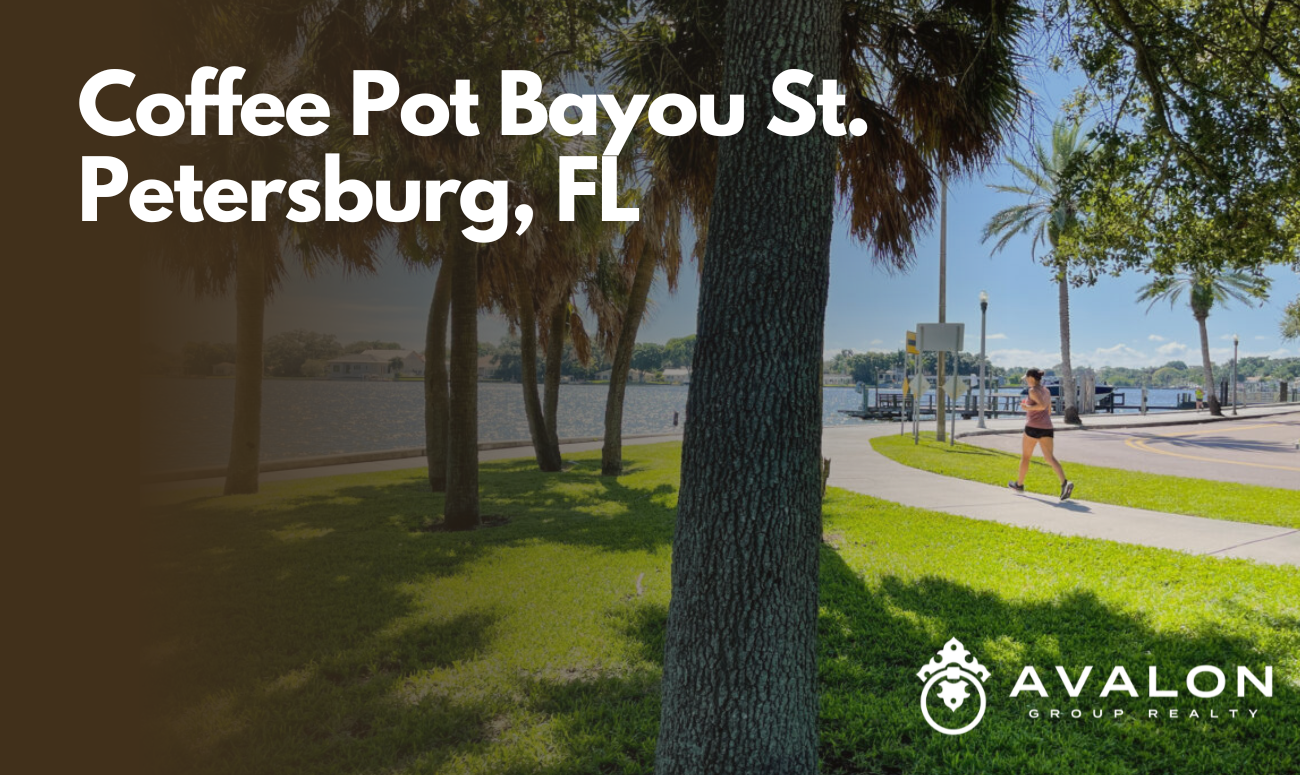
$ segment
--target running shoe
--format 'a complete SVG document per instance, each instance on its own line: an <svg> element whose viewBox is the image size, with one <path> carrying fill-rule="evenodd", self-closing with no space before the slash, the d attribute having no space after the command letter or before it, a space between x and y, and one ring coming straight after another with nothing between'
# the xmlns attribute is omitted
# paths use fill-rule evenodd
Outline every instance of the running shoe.
<svg viewBox="0 0 1300 775"><path fill-rule="evenodd" d="M1074 483L1068 479L1062 484L1060 496L1060 501L1065 501L1071 497L1074 487Z"/></svg>
<svg viewBox="0 0 1300 775"><path fill-rule="evenodd" d="M1023 493L1025 489L1024 485L1018 483L1014 481L1010 481L1007 486L1014 491Z"/></svg>

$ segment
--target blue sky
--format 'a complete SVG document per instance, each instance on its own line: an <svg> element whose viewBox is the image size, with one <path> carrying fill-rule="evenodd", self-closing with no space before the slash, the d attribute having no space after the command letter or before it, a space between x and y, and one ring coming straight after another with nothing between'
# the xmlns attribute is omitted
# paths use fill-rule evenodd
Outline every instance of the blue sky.
<svg viewBox="0 0 1300 775"><path fill-rule="evenodd" d="M984 223L994 212L1018 202L1016 196L992 191L989 184L1015 182L1014 172L1002 161L977 178L952 182L948 194L947 321L966 323L966 350L979 351L979 290L989 291L988 344L990 362L1002 366L1051 366L1059 361L1059 322L1056 286L1048 270L1031 260L1030 239L1019 237L994 258L979 238ZM919 241L916 262L908 274L893 274L873 266L865 250L850 239L844 222L837 222L831 249L831 288L826 316L825 345L828 356L840 350L893 350L901 346L905 331L918 323L938 320L938 212L927 234ZM434 280L433 272L408 270L394 257L375 276L345 278L336 270L310 280L294 274L267 310L266 334L300 328L336 334L341 341L384 339L422 350L426 317ZM1185 303L1172 308L1163 302L1150 310L1135 301L1138 288L1150 279L1138 273L1117 278L1103 277L1095 286L1071 289L1072 351L1075 365L1147 367L1177 359L1199 363L1199 331ZM1300 342L1282 342L1277 330L1283 307L1300 294L1300 275L1279 266L1268 271L1273 283L1269 301L1255 309L1236 303L1213 310L1208 323L1212 358L1219 363L1231 358L1233 334L1240 336L1241 355L1300 357ZM147 293L142 326L146 338L173 349L190 340L234 341L234 300L197 301L171 293ZM668 295L660 276L652 296L654 307L638 338L653 343L694 333L699 287L693 266L681 273L677 295ZM1034 119L1021 133L1042 137L1073 84L1069 77L1041 74L1029 78L1036 97ZM496 341L507 332L503 320L482 316L479 340ZM1027 142L1022 138L1008 152L1022 158ZM156 291L158 284L146 278L142 288Z"/></svg>

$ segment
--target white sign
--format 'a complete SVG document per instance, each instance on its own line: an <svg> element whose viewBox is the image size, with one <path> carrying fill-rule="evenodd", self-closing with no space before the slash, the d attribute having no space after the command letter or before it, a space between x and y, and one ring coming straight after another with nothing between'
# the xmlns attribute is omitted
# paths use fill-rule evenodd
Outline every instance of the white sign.
<svg viewBox="0 0 1300 775"><path fill-rule="evenodd" d="M964 323L924 323L917 325L917 348L923 352L959 352L963 349L964 339Z"/></svg>

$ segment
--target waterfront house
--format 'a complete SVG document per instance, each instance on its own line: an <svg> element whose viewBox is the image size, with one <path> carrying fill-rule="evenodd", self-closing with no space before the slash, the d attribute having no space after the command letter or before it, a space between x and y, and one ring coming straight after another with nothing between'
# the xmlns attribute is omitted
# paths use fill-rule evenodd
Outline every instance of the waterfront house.
<svg viewBox="0 0 1300 775"><path fill-rule="evenodd" d="M673 384L689 384L690 368L670 368L663 370L663 376L664 380Z"/></svg>
<svg viewBox="0 0 1300 775"><path fill-rule="evenodd" d="M230 377L235 375L235 364L228 362L222 362L212 366L212 376Z"/></svg>
<svg viewBox="0 0 1300 775"><path fill-rule="evenodd" d="M346 355L330 360L326 374L329 379L350 379L357 380L392 379L393 375L390 364L392 356L386 358L359 353Z"/></svg>
<svg viewBox="0 0 1300 775"><path fill-rule="evenodd" d="M644 382L649 372L640 371L635 369L629 369L628 382ZM612 369L605 369L597 372L596 379L600 381L609 381L612 376Z"/></svg>
<svg viewBox="0 0 1300 775"><path fill-rule="evenodd" d="M364 351L360 354L390 361L394 358L400 358L403 363L398 371L405 376L423 376L425 369L425 361L422 354L416 350L379 350L372 349Z"/></svg>
<svg viewBox="0 0 1300 775"><path fill-rule="evenodd" d="M855 384L854 376L847 374L837 374L823 373L823 384L834 386L851 386Z"/></svg>

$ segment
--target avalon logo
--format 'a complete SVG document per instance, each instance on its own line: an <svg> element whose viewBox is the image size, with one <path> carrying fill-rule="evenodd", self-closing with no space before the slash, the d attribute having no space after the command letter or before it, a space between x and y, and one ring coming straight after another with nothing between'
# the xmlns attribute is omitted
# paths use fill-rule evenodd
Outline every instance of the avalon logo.
<svg viewBox="0 0 1300 775"><path fill-rule="evenodd" d="M990 674L957 639L953 637L917 674L918 678L925 682L920 701L922 712L928 724L938 732L949 735L961 735L973 729L981 720L986 710L987 700L982 682L988 680ZM936 683L939 684L938 696L950 711L957 711L970 696L968 687L972 687L977 691L979 699L979 709L973 720L956 728L946 727L936 722L930 712L928 705L929 694Z"/></svg>

